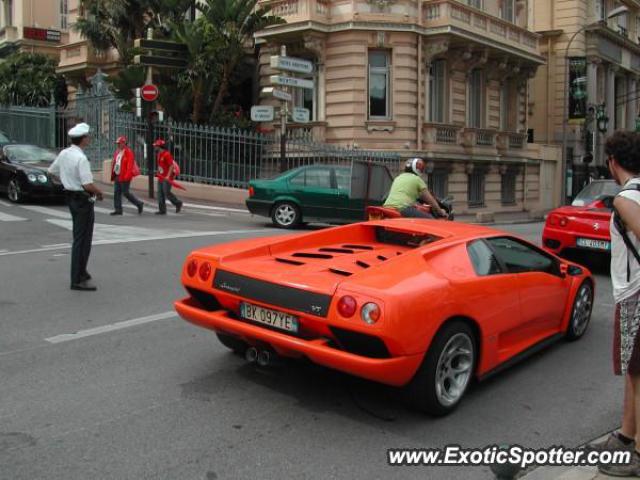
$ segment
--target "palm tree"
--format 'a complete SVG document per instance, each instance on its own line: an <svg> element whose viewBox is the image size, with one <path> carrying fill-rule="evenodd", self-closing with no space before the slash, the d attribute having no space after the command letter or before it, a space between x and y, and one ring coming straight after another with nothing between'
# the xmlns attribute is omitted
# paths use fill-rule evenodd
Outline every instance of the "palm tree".
<svg viewBox="0 0 640 480"><path fill-rule="evenodd" d="M211 117L214 118L219 112L221 105L228 93L230 82L236 69L248 54L248 47L252 44L255 33L269 26L284 23L282 18L271 15L269 6L258 6L259 0L205 0L204 4L198 4L197 8L201 11L208 25L205 31L208 47L218 60L217 64L220 70L220 79L217 94L212 108Z"/></svg>

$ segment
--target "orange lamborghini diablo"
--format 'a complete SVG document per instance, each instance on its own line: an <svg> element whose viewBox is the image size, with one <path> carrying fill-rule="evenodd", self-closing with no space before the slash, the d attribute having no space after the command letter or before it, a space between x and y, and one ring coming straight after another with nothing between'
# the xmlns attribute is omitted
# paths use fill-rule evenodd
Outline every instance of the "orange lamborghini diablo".
<svg viewBox="0 0 640 480"><path fill-rule="evenodd" d="M184 265L181 279L189 295L174 304L179 314L190 322L215 331L223 345L265 365L274 356L306 358L318 364L375 381L404 388L409 401L427 413L439 415L455 409L473 378L483 378L560 337L572 340L582 337L589 324L595 289L590 272L507 233L485 227L433 220L396 219L366 222L298 235L244 240L192 251Z"/></svg>

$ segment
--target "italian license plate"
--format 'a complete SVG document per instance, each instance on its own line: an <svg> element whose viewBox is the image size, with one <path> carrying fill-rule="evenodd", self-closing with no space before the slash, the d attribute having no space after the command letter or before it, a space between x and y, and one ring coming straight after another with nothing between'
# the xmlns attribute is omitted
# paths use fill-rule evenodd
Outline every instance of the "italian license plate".
<svg viewBox="0 0 640 480"><path fill-rule="evenodd" d="M605 240L599 240L584 238L576 238L576 245L579 247L594 249L601 250L606 250L606 251L610 250L610 242Z"/></svg>
<svg viewBox="0 0 640 480"><path fill-rule="evenodd" d="M267 325L283 330L296 333L298 332L298 318L292 315L243 302L240 305L240 313L243 318Z"/></svg>

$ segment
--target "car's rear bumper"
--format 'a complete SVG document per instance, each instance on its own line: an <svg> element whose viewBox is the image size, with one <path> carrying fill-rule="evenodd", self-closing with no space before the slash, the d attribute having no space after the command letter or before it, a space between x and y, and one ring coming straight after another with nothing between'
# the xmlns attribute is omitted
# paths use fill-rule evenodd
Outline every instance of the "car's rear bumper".
<svg viewBox="0 0 640 480"><path fill-rule="evenodd" d="M559 254L565 250L570 249L577 249L586 251L608 253L608 251L579 247L576 242L578 238L586 238L590 239L610 242L610 238L608 235L598 236L590 234L583 234L579 232L568 231L565 229L552 228L545 226L542 236L542 243L544 248L557 254Z"/></svg>
<svg viewBox="0 0 640 480"><path fill-rule="evenodd" d="M206 311L199 308L191 298L186 298L174 303L176 310L182 318L196 325L219 332L235 335L250 343L265 343L269 345L280 355L296 357L304 356L314 363L350 374L389 385L400 386L407 384L411 380L425 356L421 354L381 359L361 356L331 347L328 340L324 338L308 340L271 330L232 318L226 310Z"/></svg>
<svg viewBox="0 0 640 480"><path fill-rule="evenodd" d="M248 198L245 202L248 209L252 214L269 217L271 214L272 201L259 200Z"/></svg>

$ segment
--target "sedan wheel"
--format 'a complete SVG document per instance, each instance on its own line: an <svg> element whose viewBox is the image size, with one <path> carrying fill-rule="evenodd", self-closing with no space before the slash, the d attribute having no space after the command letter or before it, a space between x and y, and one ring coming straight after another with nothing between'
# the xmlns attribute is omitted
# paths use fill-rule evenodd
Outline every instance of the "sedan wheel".
<svg viewBox="0 0 640 480"><path fill-rule="evenodd" d="M11 202L18 203L22 201L22 193L18 182L15 178L9 181L8 188L8 198Z"/></svg>
<svg viewBox="0 0 640 480"><path fill-rule="evenodd" d="M469 386L474 375L477 356L477 351L474 332L468 324L462 321L457 320L447 323L437 334L424 358L423 362L411 382L405 389L405 395L407 400L411 405L424 412L438 416L448 414L456 408Z"/></svg>
<svg viewBox="0 0 640 480"><path fill-rule="evenodd" d="M291 202L283 202L278 204L273 208L272 215L272 220L275 225L282 228L291 228L299 224L301 218L299 208Z"/></svg>
<svg viewBox="0 0 640 480"><path fill-rule="evenodd" d="M586 331L591 317L593 302L593 287L589 281L585 281L581 285L576 294L569 324L566 335L567 340L578 340Z"/></svg>

